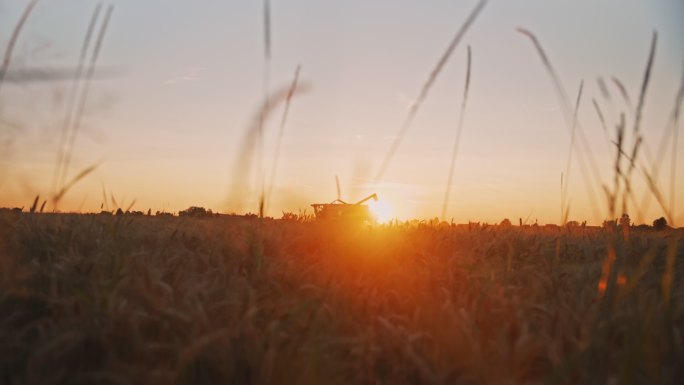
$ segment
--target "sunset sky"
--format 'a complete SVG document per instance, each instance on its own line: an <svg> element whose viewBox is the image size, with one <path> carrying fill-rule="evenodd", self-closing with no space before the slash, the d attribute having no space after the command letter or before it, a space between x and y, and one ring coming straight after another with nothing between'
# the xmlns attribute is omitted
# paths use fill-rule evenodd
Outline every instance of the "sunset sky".
<svg viewBox="0 0 684 385"><path fill-rule="evenodd" d="M374 192L391 205L397 218L432 218L440 214L465 81L467 44L472 48L472 77L447 218L460 222L528 218L528 222L558 223L560 215L560 176L566 166L571 139L553 85L529 39L515 30L521 26L537 34L573 102L581 80L585 81L578 119L592 146L603 182L612 184L614 151L610 149L590 99L599 101L613 137L619 111L626 111L629 134L634 117L610 79L614 76L622 81L635 105L646 65L653 29L658 31L658 43L642 124L646 145L655 153L674 105L684 63L684 3L679 0L607 0L603 1L491 0L467 33L437 79L381 182L372 181L409 109L441 55L477 1L361 0L271 0L272 59L270 70L270 90L289 86L296 66L301 64L301 79L310 89L292 100L268 216L280 217L283 211L311 210L310 203L331 201L336 198L335 175L340 177L343 199L354 201ZM261 1L113 0L114 10L97 66L105 70L93 81L70 176L96 162L101 166L71 190L59 210L100 211L103 189L125 207L136 199L134 209L176 211L195 205L219 211L256 212L260 187L254 175L245 182L249 199L239 202L229 200L238 169L248 165L235 165L247 131L263 98L263 5ZM4 84L0 92L0 206L29 206L36 194L49 195L69 81ZM77 63L80 49L96 0L41 0L28 20L15 49L11 68L73 68ZM570 174L570 219L600 223L607 215L605 197L600 186L592 185L600 211L593 211L576 156ZM10 34L28 1L0 0L0 53L4 53ZM270 171L283 106L279 104L265 126L265 163ZM670 155L668 151L660 179L666 200L670 201ZM684 224L684 184L680 182L675 199L677 224ZM653 199L642 219L647 223L664 214ZM604 99L596 82L599 77L606 78L612 101ZM637 174L636 195L640 203L646 188ZM684 167L680 150L676 179L684 180ZM684 146L684 135L679 135L679 147Z"/></svg>

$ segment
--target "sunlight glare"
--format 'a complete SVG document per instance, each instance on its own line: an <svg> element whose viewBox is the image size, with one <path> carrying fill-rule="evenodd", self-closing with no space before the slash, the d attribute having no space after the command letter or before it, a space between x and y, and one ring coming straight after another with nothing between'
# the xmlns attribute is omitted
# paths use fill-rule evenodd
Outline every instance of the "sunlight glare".
<svg viewBox="0 0 684 385"><path fill-rule="evenodd" d="M389 222L392 218L392 209L390 205L385 201L379 200L377 201L373 201L369 202L369 208L373 215L376 220L380 223L385 223Z"/></svg>

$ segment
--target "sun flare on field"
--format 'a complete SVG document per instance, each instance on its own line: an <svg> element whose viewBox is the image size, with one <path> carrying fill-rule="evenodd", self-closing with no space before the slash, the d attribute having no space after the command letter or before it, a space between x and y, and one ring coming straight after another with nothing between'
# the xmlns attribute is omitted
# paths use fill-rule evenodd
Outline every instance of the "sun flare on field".
<svg viewBox="0 0 684 385"><path fill-rule="evenodd" d="M386 201L378 200L377 201L373 201L368 204L370 210L376 220L380 223L385 223L389 222L392 218L392 207Z"/></svg>

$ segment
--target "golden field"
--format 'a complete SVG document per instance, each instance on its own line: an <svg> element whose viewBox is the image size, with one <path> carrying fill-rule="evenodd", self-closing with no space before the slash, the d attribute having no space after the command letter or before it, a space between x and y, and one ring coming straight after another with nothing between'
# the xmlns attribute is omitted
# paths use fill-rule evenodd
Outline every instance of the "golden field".
<svg viewBox="0 0 684 385"><path fill-rule="evenodd" d="M249 384L515 384L538 383L565 384L674 384L683 378L684 314L682 231L622 228L453 225L435 222L394 223L389 225L343 225L290 216L288 221L225 216L207 218L21 213L5 211L0 214L0 384L98 383L103 384Z"/></svg>

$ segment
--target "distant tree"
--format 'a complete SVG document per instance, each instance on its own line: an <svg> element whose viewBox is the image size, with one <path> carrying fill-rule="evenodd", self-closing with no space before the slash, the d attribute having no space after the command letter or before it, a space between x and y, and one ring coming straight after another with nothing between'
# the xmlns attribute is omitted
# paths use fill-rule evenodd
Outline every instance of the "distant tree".
<svg viewBox="0 0 684 385"><path fill-rule="evenodd" d="M116 215L118 216L120 215L124 215L124 213L122 209L120 208L119 207L116 211Z"/></svg>
<svg viewBox="0 0 684 385"><path fill-rule="evenodd" d="M507 218L505 218L500 222L499 226L504 227L511 227L512 225L511 221Z"/></svg>
<svg viewBox="0 0 684 385"><path fill-rule="evenodd" d="M653 228L656 230L663 230L668 228L667 220L663 217L661 217L653 221Z"/></svg>
<svg viewBox="0 0 684 385"><path fill-rule="evenodd" d="M568 221L566 224L567 227L579 227L580 225L578 221L574 221Z"/></svg>
<svg viewBox="0 0 684 385"><path fill-rule="evenodd" d="M629 216L627 213L623 213L619 221L621 227L625 228L630 226L631 225L631 221Z"/></svg>
<svg viewBox="0 0 684 385"><path fill-rule="evenodd" d="M148 208L147 215L147 216L151 216L151 208Z"/></svg>

